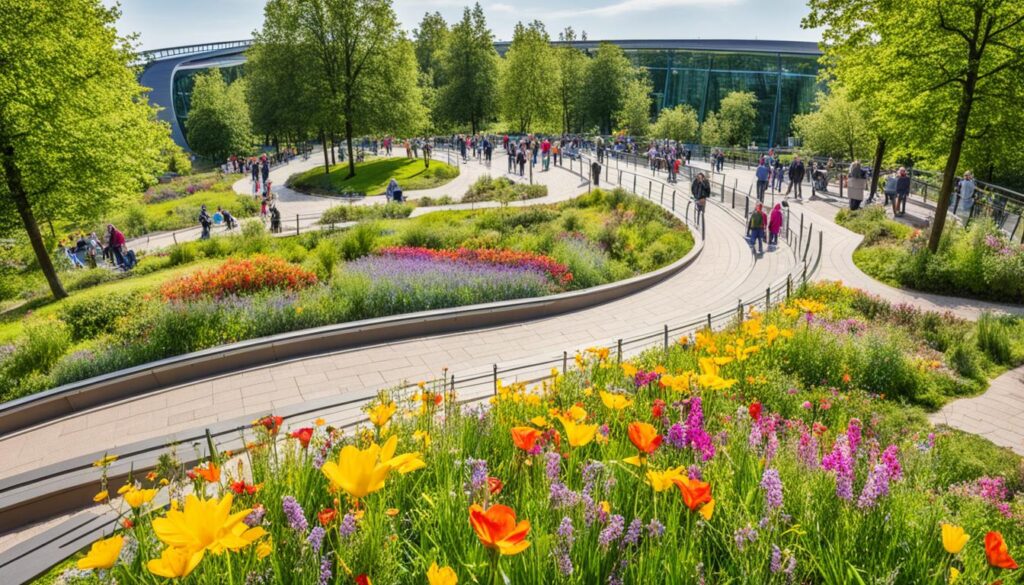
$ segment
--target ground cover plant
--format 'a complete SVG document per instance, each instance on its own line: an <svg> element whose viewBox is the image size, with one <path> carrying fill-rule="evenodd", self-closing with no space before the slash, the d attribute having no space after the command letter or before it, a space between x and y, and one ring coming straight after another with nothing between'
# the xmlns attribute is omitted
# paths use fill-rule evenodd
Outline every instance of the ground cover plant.
<svg viewBox="0 0 1024 585"><path fill-rule="evenodd" d="M253 422L243 453L218 453L191 470L166 457L155 472L114 486L103 473L115 452L98 461L97 499L121 514L97 541L43 581L143 583L372 583L376 585L478 583L823 583L966 584L1019 583L1024 546L1024 486L1020 458L977 437L931 427L920 409L875 388L877 364L854 357L871 350L873 330L912 329L904 310L834 284L812 286L766 314L752 313L723 332L706 331L621 361L613 349L596 347L577 354L570 367L535 385L502 381L484 400L469 400L445 382L422 382L411 391L385 390L364 407L368 421L357 428L334 428L321 419L300 427L267 413ZM799 363L818 331L831 331L836 344L820 349L841 371L836 382ZM869 305L878 311L862 332L847 325ZM166 495L169 507L153 503Z"/></svg>
<svg viewBox="0 0 1024 585"><path fill-rule="evenodd" d="M423 160L402 158L371 158L357 165L357 175L348 179L349 165L344 163L333 166L329 174L325 174L321 168L316 168L294 175L288 179L287 185L298 191L322 195L338 195L346 193L362 193L366 195L379 195L385 192L389 182L394 177L405 192L434 188L445 184L458 176L459 172L457 168L436 160L432 160L428 169Z"/></svg>
<svg viewBox="0 0 1024 585"><path fill-rule="evenodd" d="M132 276L74 291L68 300L25 306L0 318L0 384L0 399L5 400L136 365L230 343L301 329L419 311L540 296L599 285L660 268L682 257L693 248L693 237L677 219L653 204L623 192L595 192L569 202L545 206L433 212L416 218L367 221L347 230L318 231L288 238L271 238L259 221L244 222L239 236L186 243L172 247L168 252L145 257Z"/></svg>
<svg viewBox="0 0 1024 585"><path fill-rule="evenodd" d="M460 201L464 203L488 201L508 202L518 200L526 200L546 197L548 193L547 185L536 184L516 183L504 177L499 177L495 179L488 175L484 175L472 184Z"/></svg>
<svg viewBox="0 0 1024 585"><path fill-rule="evenodd" d="M1011 241L987 218L974 219L966 229L952 223L945 229L938 253L932 254L927 251L927 234L887 219L882 207L871 207L858 211L841 211L836 217L836 222L866 237L854 255L854 261L864 272L888 284L941 294L1012 303L1024 303L1024 246Z"/></svg>

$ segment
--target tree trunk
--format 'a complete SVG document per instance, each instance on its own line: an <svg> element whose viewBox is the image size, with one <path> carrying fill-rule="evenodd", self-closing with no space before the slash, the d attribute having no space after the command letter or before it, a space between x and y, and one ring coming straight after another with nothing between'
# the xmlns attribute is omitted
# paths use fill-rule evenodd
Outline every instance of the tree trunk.
<svg viewBox="0 0 1024 585"><path fill-rule="evenodd" d="M326 138L326 134L321 129L320 135L323 146L323 150L325 170L325 175L328 175L330 172L330 164L329 160L328 147Z"/></svg>
<svg viewBox="0 0 1024 585"><path fill-rule="evenodd" d="M336 155L335 151L336 145L335 135L332 133L330 136L330 152L331 162L332 166L336 164Z"/></svg>
<svg viewBox="0 0 1024 585"><path fill-rule="evenodd" d="M966 136L977 83L979 59L970 59L966 82L964 85L949 156L945 168L936 208L932 229L929 239L928 248L933 253L937 252L942 235L956 177L956 173Z"/></svg>
<svg viewBox="0 0 1024 585"><path fill-rule="evenodd" d="M349 173L348 178L356 177L356 161L353 150L353 127L351 122L349 116L346 116L345 129L345 138L347 143L349 168Z"/></svg>
<svg viewBox="0 0 1024 585"><path fill-rule="evenodd" d="M877 191L878 184L881 171L882 161L886 148L886 140L883 136L878 136L872 171L872 177L869 198L874 197Z"/></svg>
<svg viewBox="0 0 1024 585"><path fill-rule="evenodd" d="M3 144L0 153L8 191L16 206L19 215L25 228L40 267L47 281L54 299L60 300L68 296L59 279L42 237L23 184L21 173L14 159L15 153L13 146L9 144Z"/></svg>

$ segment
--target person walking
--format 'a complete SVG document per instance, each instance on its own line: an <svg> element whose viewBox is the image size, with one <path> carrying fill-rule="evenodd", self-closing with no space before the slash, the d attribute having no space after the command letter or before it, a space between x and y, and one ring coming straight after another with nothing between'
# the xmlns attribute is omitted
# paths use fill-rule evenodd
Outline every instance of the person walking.
<svg viewBox="0 0 1024 585"><path fill-rule="evenodd" d="M516 151L516 161L518 165L519 169L519 175L523 178L525 175L525 168L527 161L527 156L526 154L527 148L526 144L520 144Z"/></svg>
<svg viewBox="0 0 1024 585"><path fill-rule="evenodd" d="M773 192L781 191L783 182L783 178L785 171L783 164L779 158L774 158L773 171L771 180Z"/></svg>
<svg viewBox="0 0 1024 585"><path fill-rule="evenodd" d="M124 234L115 228L112 224L108 224L107 229L107 246L115 259L116 267L125 269L126 265L122 249L126 243L126 238Z"/></svg>
<svg viewBox="0 0 1024 585"><path fill-rule="evenodd" d="M891 172L887 175L884 183L883 192L885 198L884 205L887 206L896 202L896 193L897 177L895 173Z"/></svg>
<svg viewBox="0 0 1024 585"><path fill-rule="evenodd" d="M783 216L781 203L776 203L772 209L768 222L769 238L768 244L770 252L776 249L778 244L778 237L783 225Z"/></svg>
<svg viewBox="0 0 1024 585"><path fill-rule="evenodd" d="M516 161L516 148L514 144L510 147L506 145L506 149L508 162L508 173L513 173L515 169Z"/></svg>
<svg viewBox="0 0 1024 585"><path fill-rule="evenodd" d="M696 176L691 184L691 192L692 196L695 201L696 213L695 222L703 225L705 210L707 201L711 194L711 188L710 183L704 173L699 172Z"/></svg>
<svg viewBox="0 0 1024 585"><path fill-rule="evenodd" d="M758 248L756 254L763 254L764 250L765 230L768 220L763 210L763 204L757 203L753 212L749 217L747 221L747 237L752 253L755 253L755 242Z"/></svg>
<svg viewBox="0 0 1024 585"><path fill-rule="evenodd" d="M545 172L549 170L550 163L551 149L551 143L546 137L541 144L541 148L543 169Z"/></svg>
<svg viewBox="0 0 1024 585"><path fill-rule="evenodd" d="M790 182L786 192L786 197L792 191L796 199L802 200L802 181L805 175L806 168L799 155L795 155L793 160L789 166L788 171Z"/></svg>
<svg viewBox="0 0 1024 585"><path fill-rule="evenodd" d="M847 181L847 191L849 199L849 206L850 210L855 210L859 209L864 198L864 191L866 183L866 176L859 160L855 160L851 165L848 172Z"/></svg>
<svg viewBox="0 0 1024 585"><path fill-rule="evenodd" d="M896 196L894 199L893 207L894 217L905 215L906 202L910 192L911 183L911 179L905 167L898 168L896 183Z"/></svg>
<svg viewBox="0 0 1024 585"><path fill-rule="evenodd" d="M212 220L210 215L208 212L205 204L202 204L198 218L201 228L201 240L209 239L210 235L210 231L212 224Z"/></svg>
<svg viewBox="0 0 1024 585"><path fill-rule="evenodd" d="M756 192L758 201L763 203L766 190L767 190L770 176L770 170L763 159L755 170L756 184Z"/></svg>
<svg viewBox="0 0 1024 585"><path fill-rule="evenodd" d="M973 205L976 192L976 182L971 171L966 171L964 174L959 186L961 198L964 201L970 201L972 206ZM957 212L958 203L954 208L954 214Z"/></svg>
<svg viewBox="0 0 1024 585"><path fill-rule="evenodd" d="M269 175L270 169L270 165L269 160L265 154L261 158L260 166L262 178L262 182L265 186L268 182Z"/></svg>
<svg viewBox="0 0 1024 585"><path fill-rule="evenodd" d="M422 148L425 165L425 168L429 169L432 152L433 148L430 141L425 141Z"/></svg>

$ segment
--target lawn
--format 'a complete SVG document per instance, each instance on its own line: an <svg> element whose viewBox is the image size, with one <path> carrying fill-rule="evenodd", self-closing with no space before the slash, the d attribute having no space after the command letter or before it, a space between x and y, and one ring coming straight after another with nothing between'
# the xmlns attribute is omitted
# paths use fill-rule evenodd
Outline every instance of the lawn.
<svg viewBox="0 0 1024 585"><path fill-rule="evenodd" d="M427 169L422 159L393 158L376 158L357 164L356 176L348 179L349 167L347 162L333 166L329 174L325 174L321 166L290 177L286 185L296 190L309 193L327 195L336 195L346 192L364 193L368 195L379 195L385 192L391 178L395 178L405 192L428 189L444 185L459 175L457 168L438 161L432 161Z"/></svg>

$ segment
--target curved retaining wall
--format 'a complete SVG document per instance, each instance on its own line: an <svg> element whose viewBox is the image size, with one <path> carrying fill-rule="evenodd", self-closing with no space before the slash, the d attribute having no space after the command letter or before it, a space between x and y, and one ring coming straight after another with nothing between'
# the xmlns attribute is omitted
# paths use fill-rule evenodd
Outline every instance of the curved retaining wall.
<svg viewBox="0 0 1024 585"><path fill-rule="evenodd" d="M350 348L417 337L503 325L537 319L587 308L622 298L650 287L676 274L694 261L703 250L704 240L695 237L695 246L686 256L661 269L625 280L587 289L542 297L427 311L320 327L235 343L145 364L62 386L0 405L0 434L5 434L104 404L156 390L251 367Z"/></svg>

